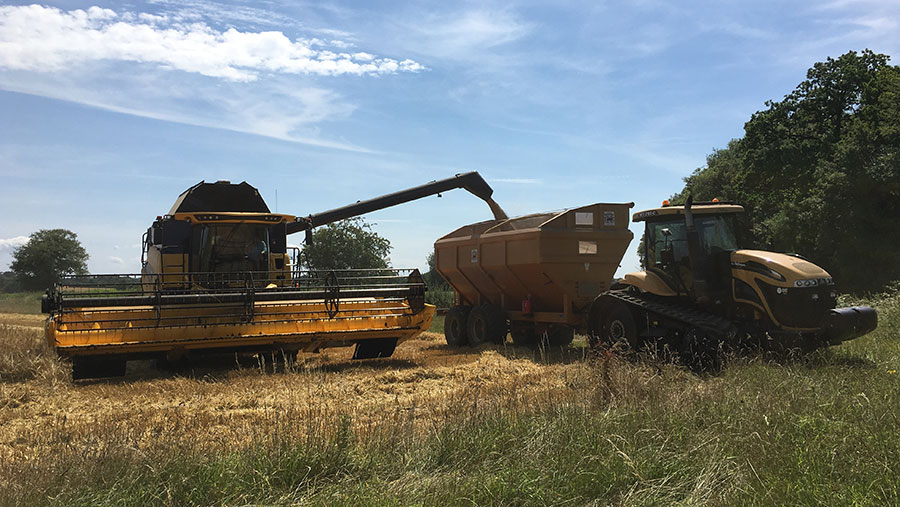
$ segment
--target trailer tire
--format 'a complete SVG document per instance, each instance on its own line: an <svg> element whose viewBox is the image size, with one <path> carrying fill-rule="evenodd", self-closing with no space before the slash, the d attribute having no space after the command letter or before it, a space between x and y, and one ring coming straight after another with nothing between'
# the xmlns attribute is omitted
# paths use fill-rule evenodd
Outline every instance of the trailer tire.
<svg viewBox="0 0 900 507"><path fill-rule="evenodd" d="M575 332L574 333L574 328L564 325L555 324L549 327L546 334L547 338L547 345L555 347L563 347L568 345L573 341Z"/></svg>
<svg viewBox="0 0 900 507"><path fill-rule="evenodd" d="M516 346L531 347L535 346L537 343L537 336L533 327L515 327L510 329L510 333L513 342Z"/></svg>
<svg viewBox="0 0 900 507"><path fill-rule="evenodd" d="M487 304L474 307L468 317L467 328L469 345L474 347L486 343L493 343L502 344L505 340L507 332L507 326L505 313L499 308L493 305Z"/></svg>
<svg viewBox="0 0 900 507"><path fill-rule="evenodd" d="M460 347L465 346L468 342L468 335L467 328L469 315L472 309L470 306L464 306L458 305L450 308L444 318L444 333L447 344L452 347Z"/></svg>

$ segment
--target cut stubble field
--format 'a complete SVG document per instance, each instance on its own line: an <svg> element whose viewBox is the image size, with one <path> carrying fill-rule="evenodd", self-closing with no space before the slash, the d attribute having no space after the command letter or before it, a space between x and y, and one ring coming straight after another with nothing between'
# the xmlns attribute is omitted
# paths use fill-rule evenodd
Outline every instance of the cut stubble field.
<svg viewBox="0 0 900 507"><path fill-rule="evenodd" d="M900 498L900 441L897 437L900 395L900 295L882 295L872 301L882 314L879 328L872 336L797 359L737 358L718 376L698 376L652 358L595 357L580 346L538 351L510 346L449 349L439 334L427 333L400 346L392 359L351 362L351 348L304 356L290 366L275 357L275 368L252 357L227 356L202 360L178 372L158 371L151 362L132 362L124 379L72 383L69 368L43 342L42 316L0 313L0 502L7 504L117 504L354 503L547 504L596 502L630 504L711 503L896 503Z"/></svg>

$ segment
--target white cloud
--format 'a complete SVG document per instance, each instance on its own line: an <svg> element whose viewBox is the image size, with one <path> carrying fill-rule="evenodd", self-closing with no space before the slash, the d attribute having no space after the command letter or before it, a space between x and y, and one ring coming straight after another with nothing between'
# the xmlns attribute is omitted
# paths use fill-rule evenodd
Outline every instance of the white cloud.
<svg viewBox="0 0 900 507"><path fill-rule="evenodd" d="M5 239L0 239L0 251L11 250L24 245L28 242L28 237L24 236L18 236L14 237Z"/></svg>
<svg viewBox="0 0 900 507"><path fill-rule="evenodd" d="M289 39L281 31L242 32L232 28L220 32L202 22L182 23L174 22L165 16L137 16L132 13L119 14L112 10L95 7L65 12L55 8L32 5L0 7L0 67L15 70L50 72L74 68L89 62L110 61L135 62L235 81L254 81L263 73L319 75L323 76L350 75L372 75L422 71L425 67L410 59L396 60L359 52L352 54L340 51L349 45L340 41L323 42L317 39Z"/></svg>
<svg viewBox="0 0 900 507"><path fill-rule="evenodd" d="M124 259L120 257L116 256L108 256L108 261L113 264L120 265L124 265L125 263Z"/></svg>

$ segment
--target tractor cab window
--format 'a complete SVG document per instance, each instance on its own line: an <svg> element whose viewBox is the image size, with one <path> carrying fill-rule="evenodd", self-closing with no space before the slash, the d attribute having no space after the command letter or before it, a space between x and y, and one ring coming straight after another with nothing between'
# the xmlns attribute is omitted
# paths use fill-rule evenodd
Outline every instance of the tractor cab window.
<svg viewBox="0 0 900 507"><path fill-rule="evenodd" d="M648 223L648 236L647 253L648 265L652 267L661 267L669 262L678 263L688 257L688 251L684 221L679 219L671 221Z"/></svg>
<svg viewBox="0 0 900 507"><path fill-rule="evenodd" d="M734 251L738 249L735 231L734 217L731 215L717 215L705 217L702 216L695 218L695 224L700 236L701 245L706 253L714 253L720 251Z"/></svg>
<svg viewBox="0 0 900 507"><path fill-rule="evenodd" d="M647 258L649 267L661 267L668 264L681 264L686 266L689 264L686 228L683 215L679 215L669 220L651 222L647 223ZM695 215L694 221L700 240L702 251L707 255L725 251L733 251L738 249L735 233L734 217L730 215Z"/></svg>

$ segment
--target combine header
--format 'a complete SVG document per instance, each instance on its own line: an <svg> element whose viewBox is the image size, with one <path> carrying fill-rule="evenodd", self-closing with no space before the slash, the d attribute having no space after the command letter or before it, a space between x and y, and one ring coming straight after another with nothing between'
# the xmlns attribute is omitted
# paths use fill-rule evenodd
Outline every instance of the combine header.
<svg viewBox="0 0 900 507"><path fill-rule="evenodd" d="M488 202L497 217L506 215L490 198L492 190L476 171L321 213L302 217L271 213L258 191L247 183L199 183L181 194L168 214L157 218L144 236L142 273L133 275L96 275L67 277L43 298L43 312L51 314L46 333L49 343L61 356L73 358L73 378L123 376L127 359L166 358L173 360L198 352L255 352L276 350L292 354L330 347L355 345L354 359L390 357L396 345L429 328L436 308L425 303L425 285L418 270L377 269L367 270L300 271L298 249L287 246L287 235L305 230L309 241L312 228L456 188L464 188Z"/></svg>

